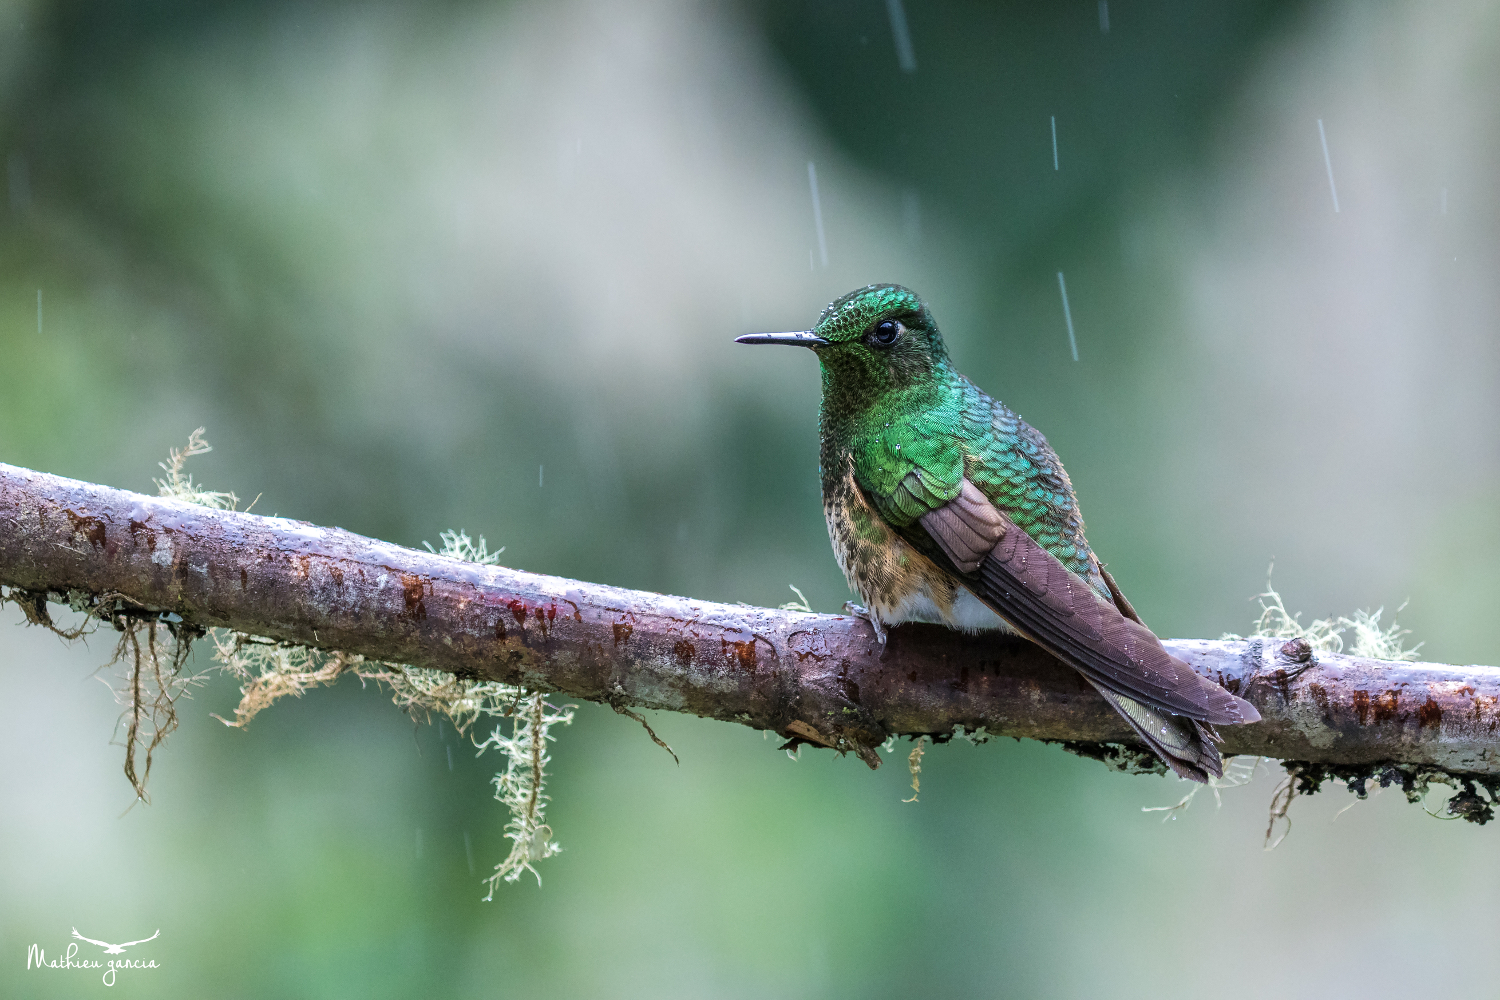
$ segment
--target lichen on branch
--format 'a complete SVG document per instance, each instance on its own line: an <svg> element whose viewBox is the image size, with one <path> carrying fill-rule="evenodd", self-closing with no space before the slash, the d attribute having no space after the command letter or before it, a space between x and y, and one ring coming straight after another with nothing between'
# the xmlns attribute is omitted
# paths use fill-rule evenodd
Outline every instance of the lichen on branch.
<svg viewBox="0 0 1500 1000"><path fill-rule="evenodd" d="M495 796L511 813L504 835L512 841L512 849L487 880L489 892L483 899L490 901L500 881L515 882L523 871L529 871L542 883L533 863L560 853L561 848L553 838L552 828L545 822L545 808L551 797L545 792L545 770L550 761L547 744L555 738L551 733L552 726L572 724L575 705L552 705L541 693L525 693L510 716L511 730L508 736L499 724L485 741L476 743L481 753L492 748L501 751L507 758L506 770L494 776Z"/></svg>
<svg viewBox="0 0 1500 1000"><path fill-rule="evenodd" d="M776 733L791 746L826 747L878 766L878 748L896 736L942 744L961 731L1047 740L1129 770L1141 765L1128 728L1074 672L1024 640L909 623L893 629L883 645L865 621L851 615L733 605L630 590L516 570L473 559L492 554L470 541L468 559L409 549L332 528L140 495L0 464L0 582L31 621L45 624L50 601L131 627L154 622L164 651L174 625L230 630L239 656L263 654L277 663L240 662L245 713L355 670L388 687L409 712L439 711L472 725L502 703L514 711L525 695L542 691L603 704L638 719L645 709L683 712ZM1198 673L1256 704L1262 722L1223 729L1224 752L1377 774L1391 765L1426 769L1456 781L1455 813L1478 822L1488 817L1487 782L1500 779L1500 669L1373 659L1367 655L1409 656L1409 650L1372 644L1400 635L1371 614L1287 638L1285 606L1275 598L1262 636L1230 640L1164 639L1165 646ZM186 488L185 471L174 458L163 485ZM142 632L142 657L154 647Z"/></svg>
<svg viewBox="0 0 1500 1000"><path fill-rule="evenodd" d="M58 627L47 612L47 593L13 589L1 598L21 605L30 623L44 625L68 640L82 637L107 621L121 634L109 666L123 665L123 676L110 687L123 709L125 773L139 801L149 802L147 785L155 753L179 724L176 702L205 681L208 671L187 670L195 639L211 637L215 668L242 682L233 721L213 714L228 726L241 728L280 699L334 683L347 674L388 689L395 704L412 717L430 721L434 713L449 720L462 736L481 718L512 718L512 735L504 737L499 727L477 749L500 748L507 756L507 769L495 776L496 796L512 813L505 835L514 841L513 851L488 881L491 899L498 879L514 881L522 870L560 850L544 820L544 774L551 726L572 722L572 705L560 709L547 703L542 694L517 685L457 675L451 672L374 659L338 649L320 649L227 628L202 629L171 612L153 611L113 592L97 598L76 589L68 593L69 606L88 615L83 625L69 631ZM185 447L170 449L168 462L159 463L167 478L154 480L161 496L217 510L234 510L239 500L233 493L205 490L185 470L187 459L213 451L200 427L192 432ZM491 553L483 536L476 542L464 531L441 532L442 548L433 554L481 565L495 565L504 547Z"/></svg>

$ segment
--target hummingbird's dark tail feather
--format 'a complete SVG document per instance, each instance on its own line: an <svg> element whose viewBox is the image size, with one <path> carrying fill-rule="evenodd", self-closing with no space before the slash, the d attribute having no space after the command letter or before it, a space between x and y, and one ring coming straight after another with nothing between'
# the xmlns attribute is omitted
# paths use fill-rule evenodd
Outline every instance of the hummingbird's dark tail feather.
<svg viewBox="0 0 1500 1000"><path fill-rule="evenodd" d="M1126 617L1019 528L1011 528L982 565L970 589L1020 631L1074 667L1097 686L1170 712L1211 724L1236 724L1260 721L1254 706L1196 673L1183 661L1169 654L1150 630Z"/></svg>
<svg viewBox="0 0 1500 1000"><path fill-rule="evenodd" d="M1015 629L1074 668L1124 717L1144 743L1180 776L1203 782L1223 774L1213 725L1253 723L1261 718L1253 705L1193 671L1187 663L1169 653L1106 576L1103 593L1069 569L1001 511L965 477L958 497L922 516L906 536L962 576L964 586Z"/></svg>
<svg viewBox="0 0 1500 1000"><path fill-rule="evenodd" d="M1206 783L1210 777L1221 778L1223 773L1222 759L1216 747L1218 734L1209 726L1191 719L1162 712L1094 684L1102 696L1128 723L1145 744L1175 773L1185 779Z"/></svg>
<svg viewBox="0 0 1500 1000"><path fill-rule="evenodd" d="M1222 778L1223 761L1216 745L1223 740L1212 725L1179 716L1169 716L1165 723L1176 728L1190 727L1193 732L1187 743L1193 747L1192 759L1179 758L1167 749L1160 741L1152 739L1142 726L1107 694L1106 699L1127 720L1153 751L1179 776L1204 783L1209 777ZM1098 569L1118 610L1126 617L1149 629L1123 593L1107 569L1101 564Z"/></svg>
<svg viewBox="0 0 1500 1000"><path fill-rule="evenodd" d="M1079 671L1097 687L1169 713L1211 724L1255 723L1261 717L1253 705L1194 672L1188 664L1170 654L1152 632L1071 570L1002 512L965 477L959 497L921 516L906 532L960 574L965 587L1015 629Z"/></svg>

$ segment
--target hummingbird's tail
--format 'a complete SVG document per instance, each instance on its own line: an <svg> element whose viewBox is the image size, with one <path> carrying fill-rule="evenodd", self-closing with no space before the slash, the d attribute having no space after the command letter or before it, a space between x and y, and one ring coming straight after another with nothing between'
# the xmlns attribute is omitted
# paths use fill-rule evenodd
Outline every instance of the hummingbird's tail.
<svg viewBox="0 0 1500 1000"><path fill-rule="evenodd" d="M1215 744L1219 738L1213 727L1195 720L1161 711L1095 684L1094 686L1105 699L1131 726L1136 733L1159 758L1180 777L1206 783L1210 777L1222 777L1223 770L1222 759Z"/></svg>

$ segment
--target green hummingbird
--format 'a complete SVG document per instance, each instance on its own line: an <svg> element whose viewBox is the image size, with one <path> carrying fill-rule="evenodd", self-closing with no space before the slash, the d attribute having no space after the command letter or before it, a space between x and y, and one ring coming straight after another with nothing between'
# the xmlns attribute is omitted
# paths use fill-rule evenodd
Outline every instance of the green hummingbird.
<svg viewBox="0 0 1500 1000"><path fill-rule="evenodd" d="M1175 774L1200 782L1223 775L1215 725L1251 723L1261 718L1255 707L1201 676L1168 652L1141 620L1089 546L1070 478L1042 434L954 369L929 308L915 293L897 284L877 284L858 289L829 304L810 332L741 335L738 343L799 345L813 349L821 367L820 468L824 512L836 558L883 644L887 626L916 620L968 631L997 630L1021 634L1080 672Z"/></svg>

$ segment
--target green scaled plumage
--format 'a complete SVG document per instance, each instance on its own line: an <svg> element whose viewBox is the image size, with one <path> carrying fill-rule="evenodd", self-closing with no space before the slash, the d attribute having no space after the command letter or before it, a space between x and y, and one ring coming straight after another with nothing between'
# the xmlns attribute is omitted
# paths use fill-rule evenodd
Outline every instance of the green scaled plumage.
<svg viewBox="0 0 1500 1000"><path fill-rule="evenodd" d="M1001 403L982 392L953 368L929 310L913 292L897 285L875 285L848 294L827 307L812 333L844 348L819 352L823 383L821 471L825 498L839 489L842 456L852 457L856 480L887 523L899 529L957 496L961 479L967 474L1007 515L1076 573L1097 579L1069 478L1044 437ZM907 330L925 332L910 338L908 350L897 357L859 343L868 329L881 317L905 318Z"/></svg>
<svg viewBox="0 0 1500 1000"><path fill-rule="evenodd" d="M740 342L796 344L814 349L822 370L820 467L825 514L837 559L883 640L885 626L907 621L935 622L967 630L1008 629L1030 638L1079 670L1174 772L1199 781L1222 772L1212 725L1257 721L1255 708L1201 678L1167 652L1142 624L1090 550L1071 483L1057 456L1040 433L954 370L929 309L913 292L898 285L871 285L833 302L808 333L748 335Z"/></svg>

